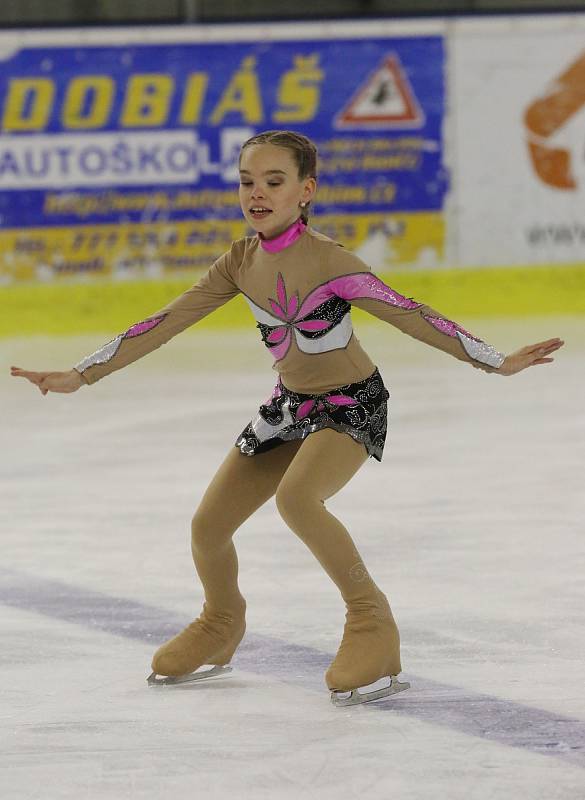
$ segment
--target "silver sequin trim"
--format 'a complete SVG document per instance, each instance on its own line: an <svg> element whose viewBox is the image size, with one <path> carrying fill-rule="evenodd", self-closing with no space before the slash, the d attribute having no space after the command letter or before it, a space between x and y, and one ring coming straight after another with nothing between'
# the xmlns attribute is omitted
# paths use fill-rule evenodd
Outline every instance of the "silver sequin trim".
<svg viewBox="0 0 585 800"><path fill-rule="evenodd" d="M357 431L354 427L340 423L335 423L330 418L324 417L313 424L303 427L291 427L289 431L284 431L277 437L285 441L304 439L310 434L325 428L329 428L349 435L357 442L364 445L367 451L369 456L379 455L381 457L382 453L380 448L374 445L368 431ZM245 456L254 456L255 452L254 445L247 442L245 436L240 435L235 444Z"/></svg>
<svg viewBox="0 0 585 800"><path fill-rule="evenodd" d="M477 341L466 336L457 331L456 334L468 355L472 358L494 368L499 368L505 360L505 355L496 350L493 346L481 341Z"/></svg>
<svg viewBox="0 0 585 800"><path fill-rule="evenodd" d="M125 334L120 334L114 339L95 352L86 357L73 367L79 372L82 373L90 367L99 364L104 364L111 360L118 350Z"/></svg>
<svg viewBox="0 0 585 800"><path fill-rule="evenodd" d="M370 273L356 273L355 275L359 277L366 274L366 278L363 281L362 286L365 285L372 294L380 295L382 302L407 310L413 310L421 307L422 304L415 301L411 298L405 297L388 286L376 276ZM355 295L356 299L360 296L366 298L370 295L361 293ZM355 276L349 275L348 279ZM370 299L378 299L374 297Z"/></svg>

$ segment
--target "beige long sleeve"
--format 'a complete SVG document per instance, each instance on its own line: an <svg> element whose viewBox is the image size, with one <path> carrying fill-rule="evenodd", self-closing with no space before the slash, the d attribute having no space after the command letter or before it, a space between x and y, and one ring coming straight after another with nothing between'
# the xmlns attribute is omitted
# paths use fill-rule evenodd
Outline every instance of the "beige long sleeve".
<svg viewBox="0 0 585 800"><path fill-rule="evenodd" d="M233 278L231 270L241 256L236 245L217 260L199 282L156 313L137 323L74 366L87 384L92 384L116 370L120 369L158 348L179 333L194 324L237 295L240 291Z"/></svg>
<svg viewBox="0 0 585 800"><path fill-rule="evenodd" d="M496 372L503 362L505 356L493 347L469 332L428 305L420 304L416 308L408 309L392 306L383 301L366 298L359 298L351 301L352 305L365 311L391 324L406 334L451 355L456 358L486 372ZM394 292L388 286L387 291Z"/></svg>
<svg viewBox="0 0 585 800"><path fill-rule="evenodd" d="M431 307L412 298L406 297L393 289L376 276L367 265L354 255L339 248L335 264L342 274L329 283L335 294L357 307L393 325L403 332L429 345L441 350L486 372L496 372L506 357L490 345Z"/></svg>

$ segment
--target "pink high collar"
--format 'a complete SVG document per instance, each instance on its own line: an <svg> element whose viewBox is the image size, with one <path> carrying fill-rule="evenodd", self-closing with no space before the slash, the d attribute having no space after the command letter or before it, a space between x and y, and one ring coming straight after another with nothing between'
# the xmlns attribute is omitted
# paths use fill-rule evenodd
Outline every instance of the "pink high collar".
<svg viewBox="0 0 585 800"><path fill-rule="evenodd" d="M258 235L262 249L271 253L277 253L293 244L301 235L307 226L300 217L288 228L276 237L269 239L265 239L260 233Z"/></svg>

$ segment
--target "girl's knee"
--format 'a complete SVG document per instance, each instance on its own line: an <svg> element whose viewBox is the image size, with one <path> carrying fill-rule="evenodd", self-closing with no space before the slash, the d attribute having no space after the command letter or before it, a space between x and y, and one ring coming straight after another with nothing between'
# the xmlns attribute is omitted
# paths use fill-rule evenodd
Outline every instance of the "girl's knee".
<svg viewBox="0 0 585 800"><path fill-rule="evenodd" d="M275 494L275 503L278 511L281 517L286 521L288 516L289 498L288 491L284 488L279 487Z"/></svg>
<svg viewBox="0 0 585 800"><path fill-rule="evenodd" d="M310 495L306 486L300 486L291 481L282 481L277 490L275 496L276 505L279 512L284 521L292 527L296 525L300 522L309 514L312 507L318 509L323 506L323 501Z"/></svg>
<svg viewBox="0 0 585 800"><path fill-rule="evenodd" d="M200 516L196 512L191 521L191 540L193 548L198 548L205 544L207 527L203 522Z"/></svg>
<svg viewBox="0 0 585 800"><path fill-rule="evenodd" d="M233 531L228 531L224 530L220 523L219 519L210 519L208 515L196 512L191 521L191 543L194 550L202 551L216 549L224 545L233 535Z"/></svg>

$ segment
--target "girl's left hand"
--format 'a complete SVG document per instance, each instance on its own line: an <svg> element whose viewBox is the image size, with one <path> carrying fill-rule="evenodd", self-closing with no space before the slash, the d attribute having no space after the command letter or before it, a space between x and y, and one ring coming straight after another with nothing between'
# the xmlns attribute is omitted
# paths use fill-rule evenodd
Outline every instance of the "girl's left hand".
<svg viewBox="0 0 585 800"><path fill-rule="evenodd" d="M502 364L496 371L503 375L513 375L528 367L553 362L554 358L548 358L549 355L564 345L564 341L558 338L554 338L546 341L524 347L512 354L507 356Z"/></svg>

